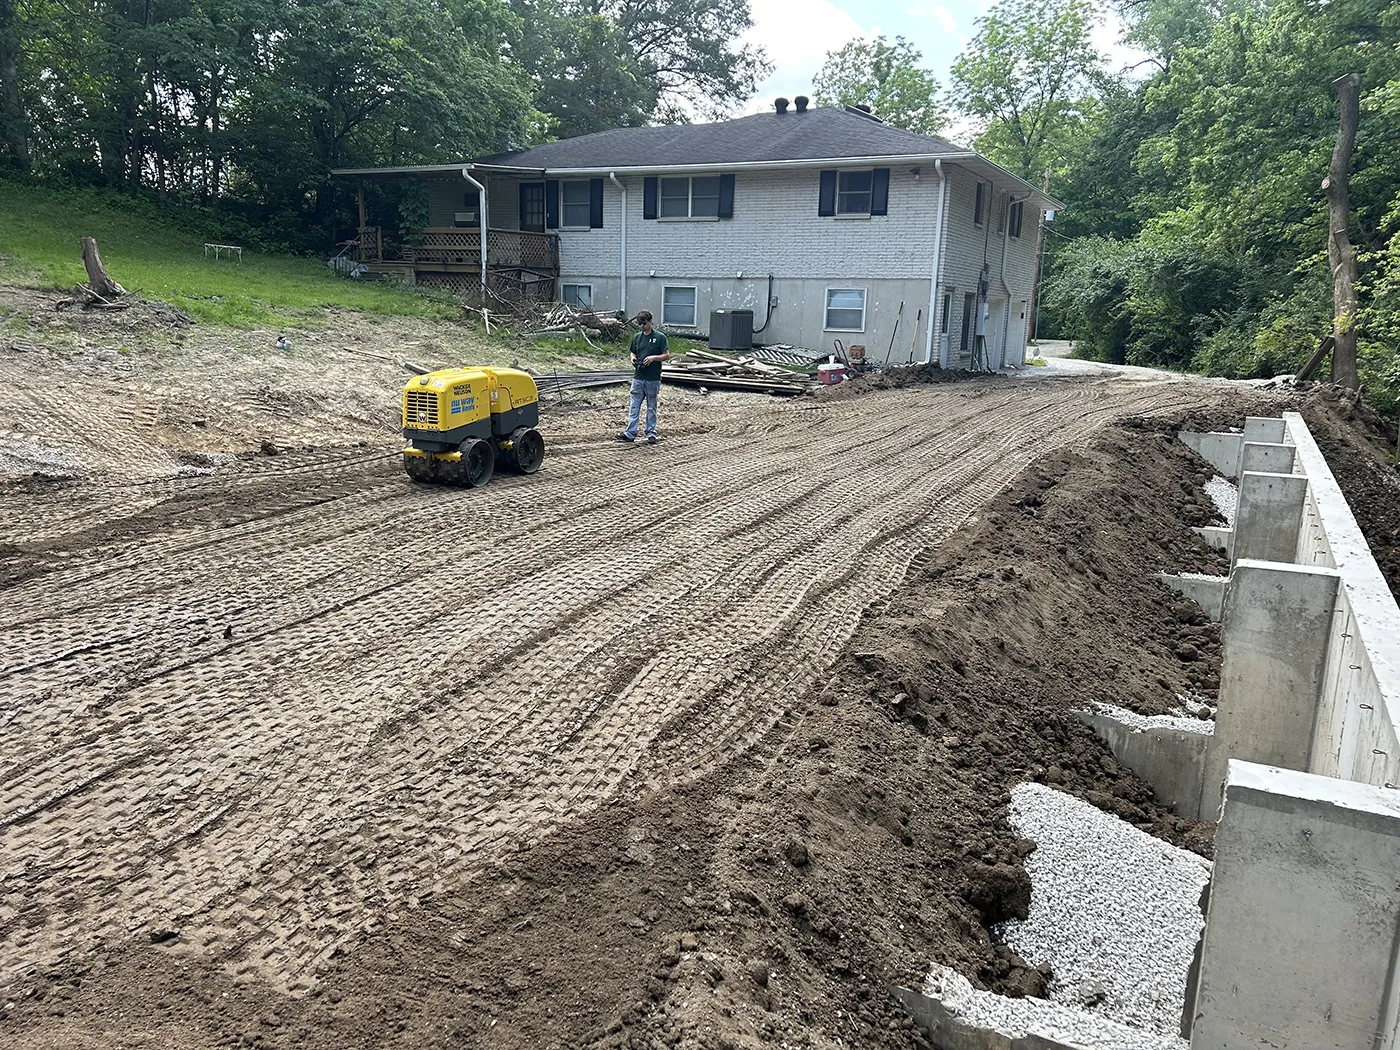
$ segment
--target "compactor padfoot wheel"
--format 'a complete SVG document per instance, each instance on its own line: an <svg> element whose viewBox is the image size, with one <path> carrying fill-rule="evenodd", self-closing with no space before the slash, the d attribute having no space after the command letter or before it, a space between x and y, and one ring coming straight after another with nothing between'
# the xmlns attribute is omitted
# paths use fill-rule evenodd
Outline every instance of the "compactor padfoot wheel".
<svg viewBox="0 0 1400 1050"><path fill-rule="evenodd" d="M522 427L511 433L509 441L509 450L502 455L506 465L511 469L522 474L533 474L539 470L544 457L545 447L543 436L535 429Z"/></svg>
<svg viewBox="0 0 1400 1050"><path fill-rule="evenodd" d="M440 456L424 457L404 453L404 469L412 480L421 482L478 487L487 484L493 475L495 464L495 450L492 442L479 439L469 439L461 445L459 458L447 459Z"/></svg>

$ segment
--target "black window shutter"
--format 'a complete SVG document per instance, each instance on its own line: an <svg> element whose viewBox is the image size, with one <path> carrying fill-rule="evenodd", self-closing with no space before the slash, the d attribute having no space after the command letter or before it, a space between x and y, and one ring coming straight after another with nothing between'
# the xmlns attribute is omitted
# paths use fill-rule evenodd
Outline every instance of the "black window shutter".
<svg viewBox="0 0 1400 1050"><path fill-rule="evenodd" d="M656 219L658 215L658 177L652 176L644 178L644 198L643 205L644 219Z"/></svg>
<svg viewBox="0 0 1400 1050"><path fill-rule="evenodd" d="M833 170L822 170L820 174L819 203L818 216L834 216L836 211L837 172Z"/></svg>
<svg viewBox="0 0 1400 1050"><path fill-rule="evenodd" d="M519 198L517 228L524 229L527 209L526 204L526 183L523 182L518 184Z"/></svg>
<svg viewBox="0 0 1400 1050"><path fill-rule="evenodd" d="M590 228L603 228L603 178L590 179Z"/></svg>
<svg viewBox="0 0 1400 1050"><path fill-rule="evenodd" d="M976 185L975 209L974 220L975 224L981 224L983 217L984 184L979 181Z"/></svg>
<svg viewBox="0 0 1400 1050"><path fill-rule="evenodd" d="M733 210L735 178L733 173L721 174L719 191L718 218L732 218Z"/></svg>
<svg viewBox="0 0 1400 1050"><path fill-rule="evenodd" d="M871 215L888 215L888 204L890 169L886 168L877 168L873 170L871 208Z"/></svg>
<svg viewBox="0 0 1400 1050"><path fill-rule="evenodd" d="M545 181L546 228L551 229L559 229L559 180L554 179Z"/></svg>

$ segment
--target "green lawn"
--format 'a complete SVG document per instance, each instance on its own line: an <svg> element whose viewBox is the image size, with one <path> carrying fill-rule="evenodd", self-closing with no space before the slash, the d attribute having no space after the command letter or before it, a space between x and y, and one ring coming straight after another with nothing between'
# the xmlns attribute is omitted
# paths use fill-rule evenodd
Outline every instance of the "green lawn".
<svg viewBox="0 0 1400 1050"><path fill-rule="evenodd" d="M197 219L185 226L159 214L150 203L105 191L38 188L30 185L0 182L0 282L66 289L86 279L78 244L81 236L96 236L104 263L112 277L130 291L179 306L199 320L243 328L293 323L316 325L331 307L381 314L449 319L461 316L457 305L446 297L432 297L389 284L358 282L339 277L322 260L260 254L245 247L242 262L204 258L203 241L219 239L201 231Z"/></svg>

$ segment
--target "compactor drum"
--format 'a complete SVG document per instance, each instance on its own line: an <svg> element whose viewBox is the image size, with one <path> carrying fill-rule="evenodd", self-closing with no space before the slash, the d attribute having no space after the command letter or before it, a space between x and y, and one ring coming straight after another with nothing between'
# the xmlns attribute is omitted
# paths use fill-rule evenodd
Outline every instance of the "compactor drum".
<svg viewBox="0 0 1400 1050"><path fill-rule="evenodd" d="M538 430L538 389L531 375L517 369L488 367L447 368L412 378L404 387L402 398L403 433L409 444L404 453L405 471L415 481L481 486L489 481L498 466L524 475L538 471L544 456L544 441Z"/></svg>

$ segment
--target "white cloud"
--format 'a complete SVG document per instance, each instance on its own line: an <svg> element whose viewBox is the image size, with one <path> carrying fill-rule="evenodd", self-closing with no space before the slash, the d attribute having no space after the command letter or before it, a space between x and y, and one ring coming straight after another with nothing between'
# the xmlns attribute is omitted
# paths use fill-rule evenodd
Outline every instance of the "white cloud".
<svg viewBox="0 0 1400 1050"><path fill-rule="evenodd" d="M879 34L878 27L862 27L853 15L828 0L750 0L754 23L744 40L762 45L774 67L773 73L758 85L757 93L744 107L745 113L757 113L771 106L773 97L812 94L812 83L828 52L836 50L854 39Z"/></svg>
<svg viewBox="0 0 1400 1050"><path fill-rule="evenodd" d="M920 5L913 6L907 9L907 13L913 17L934 19L939 22L946 33L951 34L955 33L957 29L957 20L947 7L940 5Z"/></svg>

